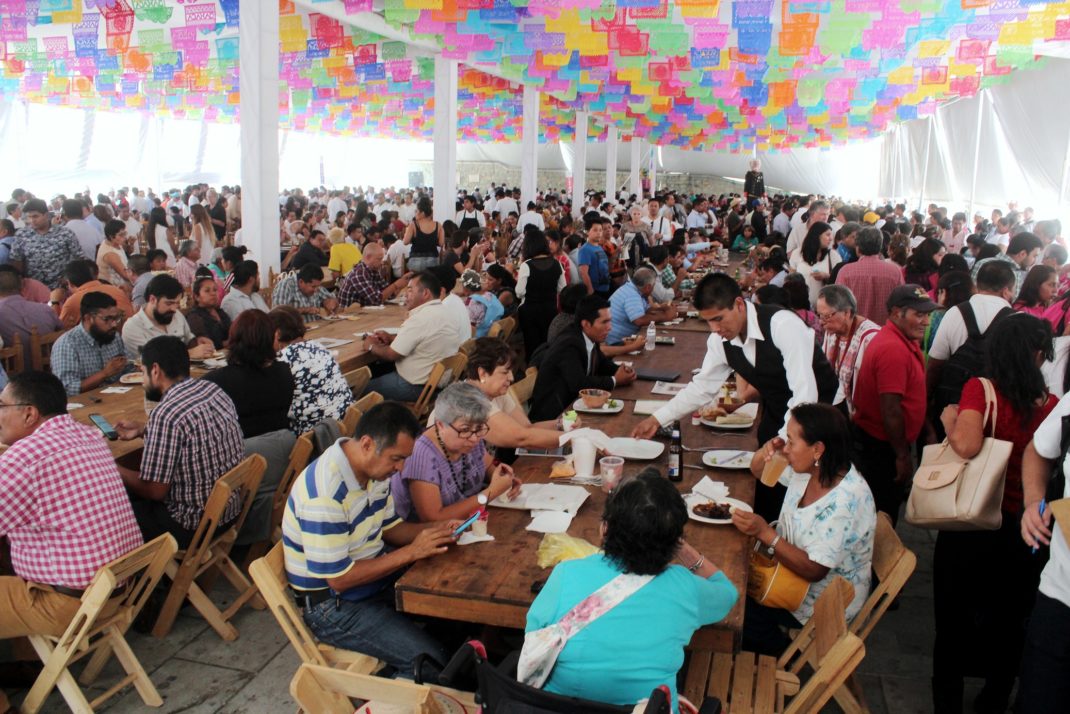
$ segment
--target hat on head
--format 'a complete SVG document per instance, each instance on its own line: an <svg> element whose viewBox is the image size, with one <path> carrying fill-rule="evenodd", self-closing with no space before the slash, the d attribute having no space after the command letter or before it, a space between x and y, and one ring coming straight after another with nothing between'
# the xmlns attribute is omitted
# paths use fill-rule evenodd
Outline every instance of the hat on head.
<svg viewBox="0 0 1070 714"><path fill-rule="evenodd" d="M469 269L464 271L460 279L463 287L472 290L479 290L481 287L481 279L480 275L477 271Z"/></svg>
<svg viewBox="0 0 1070 714"><path fill-rule="evenodd" d="M924 288L916 284L907 284L893 288L887 300L886 306L889 311L894 307L909 308L921 312L931 312L941 307L932 300Z"/></svg>
<svg viewBox="0 0 1070 714"><path fill-rule="evenodd" d="M874 225L880 218L878 214L872 211L867 211L863 216L863 222L870 225Z"/></svg>

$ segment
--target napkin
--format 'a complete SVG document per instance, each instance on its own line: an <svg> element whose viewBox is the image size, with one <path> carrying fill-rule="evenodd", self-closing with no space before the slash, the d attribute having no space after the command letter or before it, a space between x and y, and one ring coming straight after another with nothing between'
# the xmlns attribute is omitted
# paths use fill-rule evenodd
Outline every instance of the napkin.
<svg viewBox="0 0 1070 714"><path fill-rule="evenodd" d="M128 392L132 390L132 387L126 386L113 386L101 390L101 394L123 394Z"/></svg>
<svg viewBox="0 0 1070 714"><path fill-rule="evenodd" d="M459 545L468 545L473 543L494 541L495 539L493 535L488 534L481 536L476 535L470 531L466 531L458 538L457 543Z"/></svg>
<svg viewBox="0 0 1070 714"><path fill-rule="evenodd" d="M362 311L380 310L384 310L386 306L382 305L366 305L362 307Z"/></svg>
<svg viewBox="0 0 1070 714"><path fill-rule="evenodd" d="M68 411L76 410L77 409L84 408L84 404L73 402L68 402L67 407Z"/></svg>
<svg viewBox="0 0 1070 714"><path fill-rule="evenodd" d="M533 519L526 529L533 532L550 533L563 533L567 531L574 517L570 514L562 511L532 511Z"/></svg>
<svg viewBox="0 0 1070 714"><path fill-rule="evenodd" d="M711 500L718 501L728 497L729 489L723 482L711 480L708 476L704 476L701 480L693 486L692 491Z"/></svg>
<svg viewBox="0 0 1070 714"><path fill-rule="evenodd" d="M219 369L224 367L228 364L226 359L216 359L212 358L204 361L204 365L209 368L214 369Z"/></svg>
<svg viewBox="0 0 1070 714"><path fill-rule="evenodd" d="M574 438L580 437L588 439L598 450L605 450L610 445L610 438L601 431L593 428L584 427L564 433L559 439L559 445L563 446Z"/></svg>

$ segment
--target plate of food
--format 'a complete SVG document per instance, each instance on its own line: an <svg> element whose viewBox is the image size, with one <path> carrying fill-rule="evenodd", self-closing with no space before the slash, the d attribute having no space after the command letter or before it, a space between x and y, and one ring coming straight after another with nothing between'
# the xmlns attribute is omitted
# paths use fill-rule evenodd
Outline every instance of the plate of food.
<svg viewBox="0 0 1070 714"><path fill-rule="evenodd" d="M714 405L707 406L700 413L702 424L718 429L735 430L745 430L750 428L754 423L757 413L757 403L748 403L729 413L722 407Z"/></svg>
<svg viewBox="0 0 1070 714"><path fill-rule="evenodd" d="M139 385L144 383L144 376L142 372L132 372L121 376L119 380L120 383L126 385Z"/></svg>
<svg viewBox="0 0 1070 714"><path fill-rule="evenodd" d="M692 493L684 497L688 507L689 518L704 523L724 525L732 523L731 512L736 509L752 512L752 507L745 503L736 499L725 497L717 501L712 500L704 496Z"/></svg>
<svg viewBox="0 0 1070 714"><path fill-rule="evenodd" d="M706 465L711 467L727 469L749 469L754 452L750 451L743 451L724 449L718 449L704 452L702 462Z"/></svg>
<svg viewBox="0 0 1070 714"><path fill-rule="evenodd" d="M590 407L586 405L582 399L576 400L572 406L572 409L578 412L597 414L615 414L623 411L623 400L609 398L601 407Z"/></svg>

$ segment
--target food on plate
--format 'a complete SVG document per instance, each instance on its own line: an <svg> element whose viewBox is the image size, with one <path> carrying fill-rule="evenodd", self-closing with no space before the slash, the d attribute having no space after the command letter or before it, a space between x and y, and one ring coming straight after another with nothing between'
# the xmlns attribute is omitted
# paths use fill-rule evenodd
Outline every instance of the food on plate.
<svg viewBox="0 0 1070 714"><path fill-rule="evenodd" d="M590 409L598 409L603 407L609 399L610 395L609 391L598 389L584 389L579 391L580 396L585 406Z"/></svg>
<svg viewBox="0 0 1070 714"><path fill-rule="evenodd" d="M715 423L719 425L745 425L750 424L754 421L754 417L744 414L727 414L727 415L715 417Z"/></svg>
<svg viewBox="0 0 1070 714"><path fill-rule="evenodd" d="M609 399L606 404L606 407L610 409L616 409L620 405L619 401L613 399Z"/></svg>
<svg viewBox="0 0 1070 714"><path fill-rule="evenodd" d="M576 471L571 461L567 460L560 460L555 462L552 466L550 477L551 479L558 478L571 478L576 475Z"/></svg>
<svg viewBox="0 0 1070 714"><path fill-rule="evenodd" d="M725 503L719 503L712 501L697 504L692 507L692 512L699 517L717 520L724 520L731 517L732 507Z"/></svg>
<svg viewBox="0 0 1070 714"><path fill-rule="evenodd" d="M703 420L704 419L710 421L714 420L720 417L724 417L728 415L728 412L724 409L718 406L710 404L703 408L700 413Z"/></svg>

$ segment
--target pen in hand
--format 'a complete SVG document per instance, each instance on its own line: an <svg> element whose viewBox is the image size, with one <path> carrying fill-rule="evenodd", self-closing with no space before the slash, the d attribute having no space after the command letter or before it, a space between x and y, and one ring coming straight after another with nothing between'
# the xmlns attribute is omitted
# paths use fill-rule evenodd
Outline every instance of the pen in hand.
<svg viewBox="0 0 1070 714"><path fill-rule="evenodd" d="M1047 504L1046 499L1042 498L1039 505L1039 513L1042 519L1045 512ZM1035 555L1038 551L1038 546L1033 546L1031 549L1031 553Z"/></svg>

